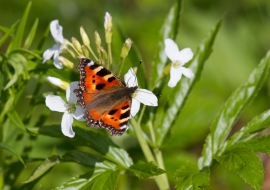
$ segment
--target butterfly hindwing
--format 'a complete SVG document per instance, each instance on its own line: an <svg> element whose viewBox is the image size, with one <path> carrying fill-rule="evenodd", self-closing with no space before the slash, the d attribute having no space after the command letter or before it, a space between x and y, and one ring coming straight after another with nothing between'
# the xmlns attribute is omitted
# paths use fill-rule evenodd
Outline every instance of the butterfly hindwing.
<svg viewBox="0 0 270 190"><path fill-rule="evenodd" d="M88 126L92 126L102 128L104 128L110 131L111 135L122 135L128 128L128 121L130 117L131 100L128 100L114 107L110 110L103 114L97 110L86 110L84 115L86 119L87 123Z"/></svg>

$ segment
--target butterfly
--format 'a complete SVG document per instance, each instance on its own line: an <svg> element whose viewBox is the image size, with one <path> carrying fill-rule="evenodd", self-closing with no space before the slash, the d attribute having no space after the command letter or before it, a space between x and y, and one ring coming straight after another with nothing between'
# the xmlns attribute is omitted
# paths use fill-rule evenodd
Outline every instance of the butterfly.
<svg viewBox="0 0 270 190"><path fill-rule="evenodd" d="M157 97L149 90L139 88L137 82L138 81L132 67L125 76L125 82L104 67L87 58L81 58L77 69L80 73L80 80L78 86L74 91L77 97L77 101L85 111L84 116L88 126L92 126L107 129L111 135L122 135L128 128L128 120L138 112L140 107L140 102L150 106L157 106Z"/></svg>

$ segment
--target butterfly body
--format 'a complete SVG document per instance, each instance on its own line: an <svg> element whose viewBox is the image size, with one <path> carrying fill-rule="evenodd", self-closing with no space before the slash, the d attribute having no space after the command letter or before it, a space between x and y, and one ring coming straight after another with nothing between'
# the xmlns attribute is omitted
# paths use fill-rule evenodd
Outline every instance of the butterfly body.
<svg viewBox="0 0 270 190"><path fill-rule="evenodd" d="M90 60L91 59L82 58L77 68L80 72L80 81L77 89L74 90L78 100L78 103L85 109L84 116L87 122L87 126L92 126L100 128L104 128L110 131L111 135L122 135L128 128L128 121L130 117L130 113L132 100L132 94L137 90L138 86L131 87L127 87L125 83L118 77L102 66Z"/></svg>

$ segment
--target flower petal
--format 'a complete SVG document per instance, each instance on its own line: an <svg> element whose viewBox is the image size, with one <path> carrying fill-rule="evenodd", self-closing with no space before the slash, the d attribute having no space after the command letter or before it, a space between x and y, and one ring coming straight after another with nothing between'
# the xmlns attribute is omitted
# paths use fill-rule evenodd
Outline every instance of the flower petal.
<svg viewBox="0 0 270 190"><path fill-rule="evenodd" d="M66 91L66 98L69 104L75 104L77 103L77 99L76 95L73 91L78 87L79 82L75 81L76 82L71 82Z"/></svg>
<svg viewBox="0 0 270 190"><path fill-rule="evenodd" d="M72 127L73 119L72 115L67 112L66 111L63 115L61 125L61 129L63 134L68 137L72 138L76 135L75 134L73 131Z"/></svg>
<svg viewBox="0 0 270 190"><path fill-rule="evenodd" d="M139 87L135 93L135 97L133 98L144 104L150 106L157 106L158 104L158 100L155 94L154 94L150 91L145 89L141 89Z"/></svg>
<svg viewBox="0 0 270 190"><path fill-rule="evenodd" d="M132 100L131 109L131 113L130 117L134 117L136 115L140 108L140 102L137 100L133 98Z"/></svg>
<svg viewBox="0 0 270 190"><path fill-rule="evenodd" d="M81 121L85 121L84 117L83 119L84 113L84 109L80 108L82 107L77 105L76 108L76 110L73 114L73 116L76 120Z"/></svg>
<svg viewBox="0 0 270 190"><path fill-rule="evenodd" d="M176 68L172 66L171 65L170 74L170 79L168 83L168 86L172 88L176 86L177 82L181 79L182 74L181 69L181 67Z"/></svg>
<svg viewBox="0 0 270 190"><path fill-rule="evenodd" d="M54 64L56 68L61 69L63 68L63 66L61 62L59 62L58 58L61 51L59 48L59 51L55 52L54 57Z"/></svg>
<svg viewBox="0 0 270 190"><path fill-rule="evenodd" d="M50 110L60 112L64 112L66 111L66 107L67 105L64 101L60 96L51 95L47 95L49 96L46 96L46 100L45 101L46 105Z"/></svg>
<svg viewBox="0 0 270 190"><path fill-rule="evenodd" d="M193 53L191 49L189 48L184 48L184 49L180 51L177 55L177 60L178 60L182 63L181 66L182 66L186 63L192 59L193 55Z"/></svg>
<svg viewBox="0 0 270 190"><path fill-rule="evenodd" d="M50 24L50 30L53 37L57 44L58 43L63 44L64 42L64 38L62 34L63 29L62 26L59 25L59 21L57 20L53 20Z"/></svg>
<svg viewBox="0 0 270 190"><path fill-rule="evenodd" d="M173 62L178 60L177 57L178 59L179 50L177 45L173 40L168 38L169 39L165 39L165 52L169 59Z"/></svg>
<svg viewBox="0 0 270 190"><path fill-rule="evenodd" d="M134 72L132 68L131 67L125 75L124 76L125 82L129 88L130 87L138 86L137 78L135 73Z"/></svg>
<svg viewBox="0 0 270 190"><path fill-rule="evenodd" d="M194 75L191 69L183 67L181 67L181 70L182 74L188 78L190 78L190 79L194 77Z"/></svg>
<svg viewBox="0 0 270 190"><path fill-rule="evenodd" d="M60 47L56 44L51 48L46 50L43 54L43 63L50 59L53 55L59 51Z"/></svg>

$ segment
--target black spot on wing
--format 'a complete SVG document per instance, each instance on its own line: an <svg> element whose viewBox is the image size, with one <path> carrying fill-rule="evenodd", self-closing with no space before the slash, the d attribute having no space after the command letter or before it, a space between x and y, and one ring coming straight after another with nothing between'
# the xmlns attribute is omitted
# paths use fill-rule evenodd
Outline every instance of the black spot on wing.
<svg viewBox="0 0 270 190"><path fill-rule="evenodd" d="M114 109L116 110L112 110L107 114L112 115L116 113L118 109Z"/></svg>
<svg viewBox="0 0 270 190"><path fill-rule="evenodd" d="M128 124L128 121L126 121L121 123L118 125L123 126Z"/></svg>
<svg viewBox="0 0 270 190"><path fill-rule="evenodd" d="M96 86L96 90L100 90L104 88L105 85L106 87L106 84L97 84Z"/></svg>
<svg viewBox="0 0 270 190"><path fill-rule="evenodd" d="M114 81L116 78L112 76L113 77L108 78L108 80L106 81L110 82Z"/></svg>
<svg viewBox="0 0 270 190"><path fill-rule="evenodd" d="M126 118L128 118L130 115L130 110L126 111L125 113L121 114L120 119L120 120Z"/></svg>
<svg viewBox="0 0 270 190"><path fill-rule="evenodd" d="M102 77L107 75L110 74L111 74L111 72L104 68L103 68L95 74L97 74L97 75Z"/></svg>
<svg viewBox="0 0 270 190"><path fill-rule="evenodd" d="M128 108L130 106L128 105L124 106L120 109L124 110Z"/></svg>
<svg viewBox="0 0 270 190"><path fill-rule="evenodd" d="M97 69L95 68L101 67L97 64L94 64L89 67L91 70Z"/></svg>

